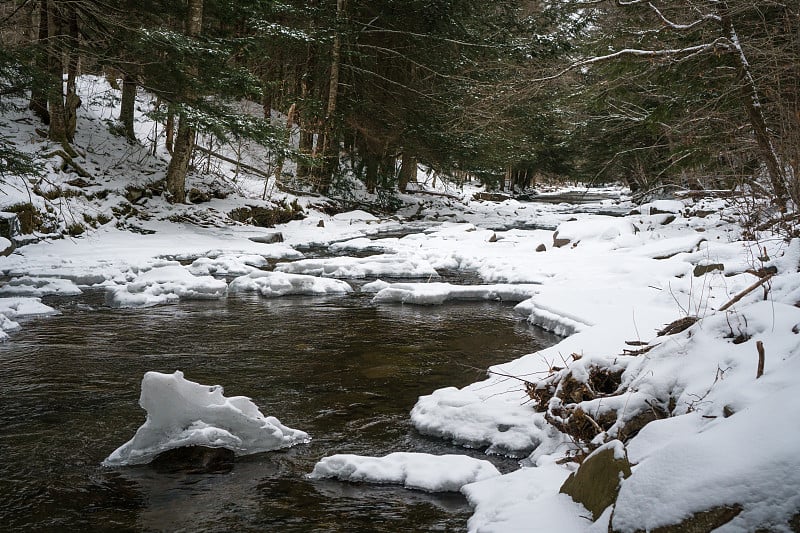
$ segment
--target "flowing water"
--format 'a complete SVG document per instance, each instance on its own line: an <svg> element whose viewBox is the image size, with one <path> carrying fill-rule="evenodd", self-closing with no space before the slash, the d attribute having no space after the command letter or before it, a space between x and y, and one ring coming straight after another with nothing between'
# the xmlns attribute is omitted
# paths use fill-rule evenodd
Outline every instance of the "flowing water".
<svg viewBox="0 0 800 533"><path fill-rule="evenodd" d="M308 480L306 476L320 458L337 452L379 456L394 451L461 453L486 458L479 450L468 450L416 433L407 417L418 396L445 386L462 386L482 378L486 367L554 343L554 338L515 318L511 307L497 302L426 307L371 304L367 296L267 299L234 295L221 301L194 301L143 310L115 310L102 306L102 294L88 293L78 299L45 300L63 309L62 315L27 322L0 349L0 531L464 531L471 509L459 493L431 494L391 486ZM146 415L138 406L139 382L146 371L172 372L178 368L192 381L225 386L226 395L249 395L265 414L278 417L285 425L309 432L313 442L286 450L238 458L231 472L211 474L167 473L149 466L109 469L99 465L108 454L131 437ZM516 467L514 460L490 458L504 472Z"/></svg>

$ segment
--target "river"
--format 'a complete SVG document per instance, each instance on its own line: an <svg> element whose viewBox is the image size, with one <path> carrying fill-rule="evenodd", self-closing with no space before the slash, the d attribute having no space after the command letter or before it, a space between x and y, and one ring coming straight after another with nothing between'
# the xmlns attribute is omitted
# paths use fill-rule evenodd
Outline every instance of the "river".
<svg viewBox="0 0 800 533"><path fill-rule="evenodd" d="M215 301L192 301L142 310L122 310L105 307L102 293L90 291L77 298L44 299L61 310L61 315L29 322L7 342L0 344L0 480L0 529L27 531L463 531L471 511L464 497L457 493L429 494L399 487L310 480L305 477L321 457L339 452L378 456L394 451L467 454L487 459L480 450L468 450L418 434L410 425L408 414L419 396L445 386L462 386L482 378L487 367L553 344L557 338L529 326L514 315L510 304L474 303L427 307L371 304L369 296L356 293L345 297L267 299L242 294ZM211 474L169 473L147 466L111 469L99 465L108 454L131 437L146 415L138 405L139 383L146 370L172 372L178 368L193 382L224 385L226 394L250 396L266 415L276 416L286 425L309 432L313 442L286 450L238 458L231 472ZM502 472L518 467L513 460L489 456Z"/></svg>

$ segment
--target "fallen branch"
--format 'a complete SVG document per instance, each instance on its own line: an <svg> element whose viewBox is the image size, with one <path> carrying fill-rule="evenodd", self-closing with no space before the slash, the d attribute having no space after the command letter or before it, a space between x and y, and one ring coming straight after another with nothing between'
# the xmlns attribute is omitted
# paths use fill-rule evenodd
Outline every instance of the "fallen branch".
<svg viewBox="0 0 800 533"><path fill-rule="evenodd" d="M273 178L273 176L262 170L252 166L233 159L218 153L199 145L195 145L195 149L201 152L221 160L238 166L243 169L267 179ZM275 184L280 191L298 196L305 196L320 197L320 195L315 193L300 191L287 186L276 179Z"/></svg>
<svg viewBox="0 0 800 533"><path fill-rule="evenodd" d="M408 189L404 192L407 194L426 194L428 195L442 197L458 201L462 201L460 197L446 193L416 189Z"/></svg>
<svg viewBox="0 0 800 533"><path fill-rule="evenodd" d="M82 167L78 163L74 161L73 157L63 150L58 149L44 155L44 157L49 158L57 156L61 157L64 162L62 169L67 166L71 166L76 172L80 176L84 178L91 179L92 175Z"/></svg>
<svg viewBox="0 0 800 533"><path fill-rule="evenodd" d="M770 280L775 274L771 273L770 274L762 278L758 281L745 289L734 297L724 305L717 310L719 311L724 311L728 309L739 301L745 296L751 292L764 284Z"/></svg>

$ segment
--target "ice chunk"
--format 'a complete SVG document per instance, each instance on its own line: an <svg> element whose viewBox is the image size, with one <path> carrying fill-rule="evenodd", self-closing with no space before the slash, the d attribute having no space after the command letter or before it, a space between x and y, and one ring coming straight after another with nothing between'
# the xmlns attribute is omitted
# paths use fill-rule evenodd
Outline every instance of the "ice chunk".
<svg viewBox="0 0 800 533"><path fill-rule="evenodd" d="M297 274L291 274L280 272L255 271L248 274L234 279L230 285L230 291L235 292L256 291L266 297L275 297L287 295L310 295L343 294L352 292L352 287L344 281L331 279L325 279L313 276Z"/></svg>
<svg viewBox="0 0 800 533"><path fill-rule="evenodd" d="M145 307L177 301L182 298L191 299L211 299L225 297L227 290L227 282L208 276L194 276L185 268L177 264L154 268L139 275L131 282L124 286L108 287L107 302L114 307Z"/></svg>
<svg viewBox="0 0 800 533"><path fill-rule="evenodd" d="M277 418L270 416L265 417L248 397L225 397L221 386L206 386L185 379L181 370L171 374L147 372L142 381L139 405L148 412L146 421L137 431L133 438L111 453L102 463L106 466L119 466L149 463L157 454L171 449L188 446L225 447L239 455L244 455L290 447L294 445L310 442L308 433L283 426Z"/></svg>
<svg viewBox="0 0 800 533"><path fill-rule="evenodd" d="M397 452L381 457L369 457L347 454L338 454L324 458L316 464L309 477L313 479L335 478L345 481L402 484L407 488L418 489L431 492L446 491L458 491L466 484L501 475L495 466L488 461L473 458L463 455L436 455L406 452Z"/></svg>
<svg viewBox="0 0 800 533"><path fill-rule="evenodd" d="M40 315L38 316L59 314L57 310L42 303L40 298L18 297L11 297L7 298L0 298L0 314L4 315L10 319L17 318L23 316Z"/></svg>

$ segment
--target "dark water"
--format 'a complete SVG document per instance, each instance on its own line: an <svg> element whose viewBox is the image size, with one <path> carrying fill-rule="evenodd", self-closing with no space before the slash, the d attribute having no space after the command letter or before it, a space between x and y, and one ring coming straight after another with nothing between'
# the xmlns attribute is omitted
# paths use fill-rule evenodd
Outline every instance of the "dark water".
<svg viewBox="0 0 800 533"><path fill-rule="evenodd" d="M380 456L395 450L484 455L416 434L407 416L418 396L447 385L461 386L481 378L486 367L553 343L553 338L515 319L510 306L488 303L435 307L373 306L363 295L327 299L234 297L219 301L191 302L145 310L90 309L69 299L55 303L65 308L64 315L28 322L0 350L0 531L462 531L471 512L461 494L428 494L395 487L308 480L304 477L321 457L338 452ZM249 395L266 415L276 415L284 424L311 433L313 442L284 451L259 454L238 459L232 471L225 474L166 474L148 466L108 470L99 464L112 450L130 438L146 416L137 404L141 377L148 370L170 372L180 368L189 380L225 386L226 395ZM504 471L517 466L509 459L491 458ZM87 295L84 304L97 305L97 296Z"/></svg>

